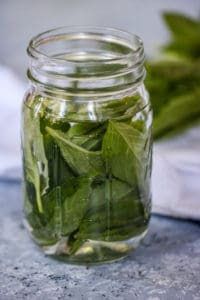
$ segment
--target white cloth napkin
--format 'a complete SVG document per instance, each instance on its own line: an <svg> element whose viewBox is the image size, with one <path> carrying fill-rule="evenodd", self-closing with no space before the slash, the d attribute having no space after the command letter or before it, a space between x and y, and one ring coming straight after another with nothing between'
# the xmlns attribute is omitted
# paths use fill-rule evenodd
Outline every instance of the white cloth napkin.
<svg viewBox="0 0 200 300"><path fill-rule="evenodd" d="M172 139L164 142L155 143L154 147L153 164L152 184L153 200L153 211L161 214L178 217L200 220L200 126L189 130L177 138Z"/></svg>
<svg viewBox="0 0 200 300"><path fill-rule="evenodd" d="M154 146L152 184L153 196L153 212L176 217L195 219L200 220L200 131L200 127L192 129L180 136L164 142L158 142ZM0 179L9 180L20 179L21 175L20 140L20 122L21 104L26 87L10 69L9 71L6 67L0 66L0 81L1 85L0 102L0 126L1 130L0 147Z"/></svg>
<svg viewBox="0 0 200 300"><path fill-rule="evenodd" d="M0 82L1 86L0 99L0 156L0 178L5 178L9 177L14 179L19 173L19 168L21 164L20 159L20 121L21 105L23 97L25 90L25 86L12 71L5 67L0 65ZM18 171L15 170L18 169Z"/></svg>

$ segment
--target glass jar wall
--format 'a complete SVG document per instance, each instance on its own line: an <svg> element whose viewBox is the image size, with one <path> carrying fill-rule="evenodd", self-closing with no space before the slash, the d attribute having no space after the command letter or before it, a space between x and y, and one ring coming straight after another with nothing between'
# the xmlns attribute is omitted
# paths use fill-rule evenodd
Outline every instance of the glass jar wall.
<svg viewBox="0 0 200 300"><path fill-rule="evenodd" d="M30 87L24 98L22 124L22 137L24 180L24 202L25 224L35 242L41 246L45 253L66 261L76 263L99 263L118 260L128 255L140 242L147 232L151 209L151 194L150 187L152 143L151 138L152 115L147 92L143 83L145 72L143 65L144 57L142 41L136 36L114 29L91 27L65 27L46 32L32 39L28 47L29 61L28 76L30 80Z"/></svg>

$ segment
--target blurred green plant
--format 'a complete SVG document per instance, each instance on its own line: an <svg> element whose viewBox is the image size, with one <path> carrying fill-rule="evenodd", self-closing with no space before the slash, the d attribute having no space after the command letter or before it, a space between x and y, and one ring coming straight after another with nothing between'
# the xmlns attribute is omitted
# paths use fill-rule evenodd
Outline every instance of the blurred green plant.
<svg viewBox="0 0 200 300"><path fill-rule="evenodd" d="M192 126L200 121L200 19L194 19L177 13L165 12L163 15L164 20L171 34L171 39L168 44L161 48L161 58L154 60L149 60L146 65L147 71L146 85L150 93L151 101L154 113L154 118L153 133L154 139L159 139L163 137L168 137L177 134L187 128Z"/></svg>

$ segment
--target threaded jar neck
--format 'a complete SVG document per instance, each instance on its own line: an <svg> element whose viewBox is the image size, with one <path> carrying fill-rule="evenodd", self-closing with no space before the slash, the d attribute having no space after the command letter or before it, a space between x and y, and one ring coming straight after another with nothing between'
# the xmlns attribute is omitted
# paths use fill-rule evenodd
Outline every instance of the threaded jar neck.
<svg viewBox="0 0 200 300"><path fill-rule="evenodd" d="M119 93L127 93L143 81L145 76L143 43L139 37L126 32L111 28L83 26L74 26L72 27L63 27L45 32L33 38L30 42L27 50L29 57L29 61L28 76L33 85L40 86L48 90L61 91L69 95L73 95L93 97L97 95L111 95Z"/></svg>

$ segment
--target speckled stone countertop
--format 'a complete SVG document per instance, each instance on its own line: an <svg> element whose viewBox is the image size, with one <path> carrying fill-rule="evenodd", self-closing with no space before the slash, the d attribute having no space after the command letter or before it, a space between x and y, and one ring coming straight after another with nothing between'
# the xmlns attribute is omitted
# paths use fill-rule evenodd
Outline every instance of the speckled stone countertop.
<svg viewBox="0 0 200 300"><path fill-rule="evenodd" d="M0 183L0 300L24 299L39 300L69 299L92 300L111 299L128 300L136 299L143 300L156 300L191 299L200 300L200 224L192 222L154 216L152 218L149 232L142 246L135 251L130 257L123 261L117 263L90 267L70 265L45 257L41 251L32 243L22 224L21 201L21 188L19 183Z"/></svg>

